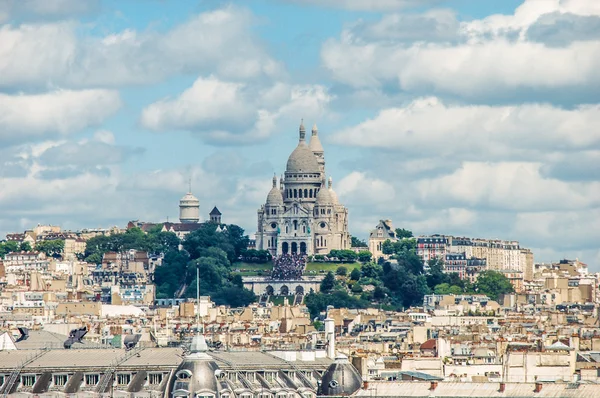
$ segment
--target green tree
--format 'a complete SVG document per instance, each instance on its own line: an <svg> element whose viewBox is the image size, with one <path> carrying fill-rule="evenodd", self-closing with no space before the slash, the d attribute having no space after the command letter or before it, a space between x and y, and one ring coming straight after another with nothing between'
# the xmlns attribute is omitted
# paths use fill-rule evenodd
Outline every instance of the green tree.
<svg viewBox="0 0 600 398"><path fill-rule="evenodd" d="M384 288L380 286L376 286L373 292L373 298L380 301L386 298L386 292Z"/></svg>
<svg viewBox="0 0 600 398"><path fill-rule="evenodd" d="M350 279L356 281L358 281L361 277L361 272L359 268L354 268L350 274Z"/></svg>
<svg viewBox="0 0 600 398"><path fill-rule="evenodd" d="M330 271L329 271L321 282L320 287L320 291L324 293L328 293L329 292L335 287L335 279L334 274Z"/></svg>
<svg viewBox="0 0 600 398"><path fill-rule="evenodd" d="M429 269L426 276L428 286L433 289L435 287L440 284L447 282L449 278L445 272L444 274L444 263L442 259L437 257L429 260L428 263Z"/></svg>
<svg viewBox="0 0 600 398"><path fill-rule="evenodd" d="M57 258L61 256L64 250L64 240L57 239L55 240L46 240L37 242L35 248L36 251L44 252L48 256Z"/></svg>
<svg viewBox="0 0 600 398"><path fill-rule="evenodd" d="M443 283L434 287L434 292L435 294L444 295L452 294L453 295L459 295L463 293L463 291L461 287L454 285L450 285L447 283Z"/></svg>
<svg viewBox="0 0 600 398"><path fill-rule="evenodd" d="M377 264L371 263L367 263L362 266L361 269L362 276L366 278L381 279L381 278L383 274L383 270L381 266Z"/></svg>
<svg viewBox="0 0 600 398"><path fill-rule="evenodd" d="M178 250L180 242L180 240L175 233L171 232L163 232L159 230L152 229L144 238L147 240L147 245L149 252L157 254L172 251Z"/></svg>
<svg viewBox="0 0 600 398"><path fill-rule="evenodd" d="M368 247L367 243L363 240L360 240L359 238L352 236L351 239L351 247Z"/></svg>
<svg viewBox="0 0 600 398"><path fill-rule="evenodd" d="M388 239L382 243L382 250L383 254L390 255L395 253L394 245L392 241Z"/></svg>
<svg viewBox="0 0 600 398"><path fill-rule="evenodd" d="M413 232L409 230L401 228L397 228L395 231L398 239L408 238L412 238L413 236Z"/></svg>
<svg viewBox="0 0 600 398"><path fill-rule="evenodd" d="M247 289L242 288L238 286L227 286L210 296L211 298L216 304L221 305L228 305L235 308L240 307L245 307L251 303L256 301L256 295L251 291Z"/></svg>
<svg viewBox="0 0 600 398"><path fill-rule="evenodd" d="M188 234L185 238L182 244L184 249L189 253L191 259L196 259L200 257L202 251L210 247L215 247L219 248L225 252L230 262L234 261L237 258L236 253L236 249L229 238L229 234L216 231L217 224L213 223L206 223L195 231Z"/></svg>
<svg viewBox="0 0 600 398"><path fill-rule="evenodd" d="M318 320L315 320L313 323L313 327L318 331L324 331L324 323Z"/></svg>
<svg viewBox="0 0 600 398"><path fill-rule="evenodd" d="M372 253L370 251L366 250L363 250L358 252L358 260L363 263L365 263L371 261L372 257Z"/></svg>
<svg viewBox="0 0 600 398"><path fill-rule="evenodd" d="M13 241L6 241L1 243L0 244L0 257L4 258L6 254L19 251L19 246L17 242Z"/></svg>
<svg viewBox="0 0 600 398"><path fill-rule="evenodd" d="M407 269L411 273L415 275L421 275L424 269L422 260L415 252L411 251L404 251L395 255L394 257L398 262L399 265Z"/></svg>
<svg viewBox="0 0 600 398"><path fill-rule="evenodd" d="M475 288L478 294L485 294L491 299L496 301L501 294L506 294L514 292L514 289L508 278L500 272L490 270L480 273L475 283Z"/></svg>
<svg viewBox="0 0 600 398"><path fill-rule="evenodd" d="M341 266L336 269L336 275L345 276L348 274L348 271L346 267L342 266Z"/></svg>
<svg viewBox="0 0 600 398"><path fill-rule="evenodd" d="M416 253L416 248L417 244L416 239L412 238L404 238L394 242L393 249L394 247L394 252L397 254L405 252L411 252Z"/></svg>
<svg viewBox="0 0 600 398"><path fill-rule="evenodd" d="M366 308L369 306L369 302L353 296L351 296L345 291L336 290L329 294L319 293L309 293L305 298L305 303L313 319L326 309L330 305L336 308L352 308L350 309Z"/></svg>
<svg viewBox="0 0 600 398"><path fill-rule="evenodd" d="M352 285L351 291L356 294L358 293L362 293L363 291L363 289L361 285L357 283L356 283Z"/></svg>
<svg viewBox="0 0 600 398"><path fill-rule="evenodd" d="M31 242L26 241L22 241L19 246L19 251L23 251L28 252L32 251L32 247L30 243Z"/></svg>

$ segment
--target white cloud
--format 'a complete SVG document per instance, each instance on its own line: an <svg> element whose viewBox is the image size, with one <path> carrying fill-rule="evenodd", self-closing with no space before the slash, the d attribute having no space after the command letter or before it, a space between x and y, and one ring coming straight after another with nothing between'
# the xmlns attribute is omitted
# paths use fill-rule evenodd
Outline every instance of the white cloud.
<svg viewBox="0 0 600 398"><path fill-rule="evenodd" d="M461 105L446 104L436 97L416 99L404 107L384 109L375 117L339 132L333 138L339 144L363 147L394 148L419 156L425 156L433 151L438 156L447 156L460 159L469 158L483 159L498 158L505 159L515 156L531 156L532 152L539 152L541 156L548 156L547 151L566 150L586 150L600 145L600 105L583 105L571 110L567 110L544 104L526 104L511 106Z"/></svg>
<svg viewBox="0 0 600 398"><path fill-rule="evenodd" d="M228 78L245 79L282 75L282 67L268 55L256 38L250 33L254 22L251 14L242 9L231 6L196 15L165 33L127 29L98 38L85 34L85 28L75 23L5 25L0 30L0 75L4 76L0 81L0 87L59 85L63 86L114 86L152 83L174 74L211 72Z"/></svg>
<svg viewBox="0 0 600 398"><path fill-rule="evenodd" d="M248 216L256 213L256 208L265 198L270 186L268 173L263 176L242 176L234 174L227 176L208 171L198 166L164 169L126 173L117 165L109 167L107 176L89 172L52 179L40 178L33 168L27 176L4 177L0 173L0 185L4 187L0 192L0 236L31 227L37 223L50 223L68 228L108 227L114 225L124 226L128 220L137 219L150 222L166 221L167 217L172 221L178 218L178 201L188 189L188 178L192 176L192 190L201 202L201 213L205 218L215 204L224 214L224 222L237 224L247 228L249 233L254 233L255 219Z"/></svg>
<svg viewBox="0 0 600 398"><path fill-rule="evenodd" d="M570 36L575 40L558 47L527 40L527 31L540 17L553 13L561 13L567 18L577 12L581 15L597 15L597 6L589 2L560 2L552 0L533 0L525 2L513 15L495 15L479 20L458 23L451 13L401 14L384 15L380 21L354 24L343 31L339 39L328 40L322 47L321 56L324 65L336 80L355 88L391 86L412 93L434 93L478 100L517 100L530 97L539 99L552 92L554 101L571 101L561 90L578 90L578 97L597 98L595 94L600 88L600 39L592 37L584 41L577 40L586 30L574 32ZM415 24L415 29L404 29ZM413 37L412 31L421 32ZM555 19L553 23L559 23L561 18Z"/></svg>
<svg viewBox="0 0 600 398"><path fill-rule="evenodd" d="M596 16L600 15L600 7L598 2L593 0L526 0L515 10L513 15L494 14L479 20L470 21L462 24L462 29L465 35L473 39L480 38L490 35L495 36L503 36L509 33L518 32L521 38L523 38L526 30L543 16L549 14L569 14L583 16Z"/></svg>
<svg viewBox="0 0 600 398"><path fill-rule="evenodd" d="M0 141L23 141L53 135L66 135L74 133L86 128L99 125L120 108L121 102L118 92L111 90L92 89L79 91L65 90L59 90L37 95L12 95L0 94Z"/></svg>
<svg viewBox="0 0 600 398"><path fill-rule="evenodd" d="M465 162L461 168L447 175L418 182L417 186L422 201L440 206L452 206L470 208L489 208L518 211L542 211L573 210L600 207L600 182L566 182L542 177L540 173L541 165L533 163L515 162L488 163L476 162Z"/></svg>
<svg viewBox="0 0 600 398"><path fill-rule="evenodd" d="M191 87L185 90L176 99L164 99L151 104L144 109L141 116L141 125L154 131L187 130L197 133L210 142L228 144L253 143L259 142L274 133L278 124L291 118L297 119L299 114L315 117L324 113L331 98L322 86L292 86L280 83L265 89L253 85L223 81L212 76L207 78L199 77Z"/></svg>
<svg viewBox="0 0 600 398"><path fill-rule="evenodd" d="M343 178L337 183L335 189L341 202L345 204L350 203L358 204L359 203L379 204L386 203L388 204L395 195L394 187L388 182L369 176L365 172L354 171Z"/></svg>

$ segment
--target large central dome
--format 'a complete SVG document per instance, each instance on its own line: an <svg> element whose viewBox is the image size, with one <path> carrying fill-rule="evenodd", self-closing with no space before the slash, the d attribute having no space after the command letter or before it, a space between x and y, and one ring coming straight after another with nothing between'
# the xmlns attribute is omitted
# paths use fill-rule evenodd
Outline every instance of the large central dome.
<svg viewBox="0 0 600 398"><path fill-rule="evenodd" d="M301 141L296 148L291 154L288 159L286 171L289 173L320 173L319 165L315 156L309 148L304 141Z"/></svg>

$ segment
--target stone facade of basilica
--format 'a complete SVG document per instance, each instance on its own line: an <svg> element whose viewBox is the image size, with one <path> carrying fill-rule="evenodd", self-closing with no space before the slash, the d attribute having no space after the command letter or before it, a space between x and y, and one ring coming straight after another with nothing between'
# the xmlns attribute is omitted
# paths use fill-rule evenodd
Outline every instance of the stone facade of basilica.
<svg viewBox="0 0 600 398"><path fill-rule="evenodd" d="M313 127L310 143L307 143L305 127L301 123L299 131L299 141L297 146L288 158L286 171L277 187L277 177L273 177L273 186L267 197L266 203L258 210L258 229L256 235L256 248L260 250L269 250L274 257L286 254L328 254L331 250L350 249L351 237L348 231L348 209L340 204L332 186L332 178L326 184L325 162L324 151L319 138L316 126Z"/></svg>

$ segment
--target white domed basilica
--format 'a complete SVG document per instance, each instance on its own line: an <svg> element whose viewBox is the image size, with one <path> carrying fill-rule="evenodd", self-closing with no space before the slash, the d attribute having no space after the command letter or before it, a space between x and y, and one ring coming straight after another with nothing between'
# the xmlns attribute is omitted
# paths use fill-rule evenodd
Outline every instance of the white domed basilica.
<svg viewBox="0 0 600 398"><path fill-rule="evenodd" d="M350 249L351 238L348 231L348 209L340 204L332 186L331 177L326 186L326 180L324 150L319 139L317 128L313 126L310 144L307 144L305 128L301 123L299 133L299 143L289 157L284 177L277 187L277 178L273 176L273 186L267 197L266 203L258 210L258 230L256 234L256 248L260 250L269 250L272 255L277 256L284 254L328 254L331 250Z"/></svg>

